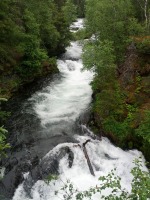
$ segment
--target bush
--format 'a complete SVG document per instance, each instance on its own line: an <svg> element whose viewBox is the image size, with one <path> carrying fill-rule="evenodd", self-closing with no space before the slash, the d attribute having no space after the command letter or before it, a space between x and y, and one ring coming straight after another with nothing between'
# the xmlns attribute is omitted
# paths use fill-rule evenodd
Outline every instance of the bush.
<svg viewBox="0 0 150 200"><path fill-rule="evenodd" d="M144 38L138 39L140 40L136 42L136 45L138 52L146 54L150 54L150 37L148 37Z"/></svg>
<svg viewBox="0 0 150 200"><path fill-rule="evenodd" d="M10 145L6 143L6 137L7 133L8 133L6 129L3 128L3 126L0 126L0 161L2 157L3 156L7 155L5 154L5 150L10 147ZM8 115L9 114L3 111L1 111L1 106L0 108L0 117L1 121L5 119L6 119L6 118ZM0 104L1 102L2 101L8 101L6 99L2 98L0 98Z"/></svg>

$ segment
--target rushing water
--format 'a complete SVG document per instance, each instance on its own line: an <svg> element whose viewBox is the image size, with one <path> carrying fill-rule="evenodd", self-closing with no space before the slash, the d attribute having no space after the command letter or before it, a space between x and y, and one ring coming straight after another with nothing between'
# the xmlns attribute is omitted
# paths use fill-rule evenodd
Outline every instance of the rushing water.
<svg viewBox="0 0 150 200"><path fill-rule="evenodd" d="M30 99L35 102L34 107L37 114L40 118L42 122L43 126L54 125L59 125L63 123L69 123L76 120L79 116L88 106L91 101L91 96L92 92L91 88L89 84L91 82L93 75L90 71L82 71L82 66L83 68L81 57L82 50L82 46L77 42L72 42L70 47L68 48L66 53L63 59L57 61L58 67L61 74L61 78L60 82L54 82L53 85L45 87L42 91L37 93Z"/></svg>
<svg viewBox="0 0 150 200"><path fill-rule="evenodd" d="M73 160L72 165L70 168L68 154L61 158L60 160L58 169L59 173L57 180L53 180L48 184L42 180L35 181L31 187L30 195L25 188L25 184L23 183L17 188L13 198L13 200L55 200L63 199L64 192L61 189L68 179L72 182L77 189L82 191L99 184L98 178L103 175L107 175L113 168L116 168L116 174L120 176L122 179L121 183L123 188L126 188L129 192L131 189L131 184L132 176L129 171L134 167L133 160L143 155L139 151L135 150L131 151L124 151L112 145L107 138L102 138L102 140L94 139L93 134L87 129L85 125L81 125L84 131L84 135L79 135L77 131L73 133L71 128L80 115L87 110L90 104L92 92L90 83L93 78L93 72L82 70L83 66L81 58L82 50L82 45L78 42L72 42L70 47L68 47L66 52L61 59L57 61L60 74L59 79L55 79L51 84L44 87L41 91L37 92L28 100L32 105L34 111L40 120L43 128L40 134L44 134L50 139L54 136L64 134L71 135L77 142L77 144L73 143L62 142L49 151L41 160L40 163L47 163L43 166L49 166L52 158L59 154L63 147L68 147L73 153ZM89 170L86 159L83 152L82 144L89 139L90 141L86 146L89 157L96 176L92 176ZM75 29L82 28L83 21L80 19L70 27ZM92 199L95 200L101 199L99 194L95 194ZM29 173L25 173L24 176L25 181L29 179ZM55 191L59 191L57 195L55 195ZM46 137L41 135L41 138ZM144 164L144 159L142 156L143 162Z"/></svg>

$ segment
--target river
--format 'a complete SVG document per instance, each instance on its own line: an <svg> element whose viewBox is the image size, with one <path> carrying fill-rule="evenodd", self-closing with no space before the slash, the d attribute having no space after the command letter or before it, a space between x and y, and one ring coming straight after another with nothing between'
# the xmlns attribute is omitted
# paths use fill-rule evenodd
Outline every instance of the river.
<svg viewBox="0 0 150 200"><path fill-rule="evenodd" d="M124 151L110 143L109 139L95 137L93 133L86 127L84 120L80 119L82 115L84 116L88 115L88 111L92 100L92 90L90 84L93 79L94 75L91 71L83 70L83 66L81 57L82 53L82 43L75 41L66 49L66 53L57 61L58 67L60 73L52 79L48 79L41 89L36 92L19 106L19 110L14 118L13 124L13 128L16 135L14 143L18 142L13 151L9 156L13 163L7 173L6 177L3 182L5 186L9 184L9 188L14 187L17 181L17 188L13 196L12 200L55 200L64 199L65 191L61 190L68 180L80 191L86 190L99 184L98 178L109 173L112 169L116 168L116 174L122 178L121 183L122 187L130 191L132 178L130 171L134 166L133 159L141 157L144 164L144 159L141 152L136 150L128 151ZM91 175L83 150L82 144L88 140L90 140L86 145L87 152L91 162L95 175ZM83 27L83 20L81 18L71 26L72 31ZM56 174L58 179L48 182L43 180L50 174ZM96 200L100 199L100 194L95 194L91 200ZM20 177L18 182L14 176ZM110 192L106 190L105 193ZM143 163L143 168L145 168Z"/></svg>

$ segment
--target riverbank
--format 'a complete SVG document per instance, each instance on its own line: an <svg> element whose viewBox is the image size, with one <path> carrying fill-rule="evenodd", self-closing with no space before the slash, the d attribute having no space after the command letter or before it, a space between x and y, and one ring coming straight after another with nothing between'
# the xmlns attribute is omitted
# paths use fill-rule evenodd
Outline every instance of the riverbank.
<svg viewBox="0 0 150 200"><path fill-rule="evenodd" d="M149 113L150 109L150 56L149 52L139 50L136 42L134 42L130 45L129 45L125 55L125 60L122 64L117 67L117 80L118 88L114 90L113 88L105 88L109 95L106 100L106 94L102 95L103 91L101 86L101 84L99 88L97 77L92 83L94 92L93 95L93 108L91 120L89 123L89 125L96 134L108 137L114 144L124 149L124 150L131 149L137 149L142 151L147 161L150 162L149 143L149 136L150 126L149 128L150 117ZM103 101L107 102L103 108L99 107L98 103ZM94 84L98 84L96 88L94 88ZM117 115L120 116L118 119Z"/></svg>
<svg viewBox="0 0 150 200"><path fill-rule="evenodd" d="M150 89L150 36L149 21L147 24L147 19L143 17L143 10L140 4L129 0L119 2L117 1L108 3L106 0L96 1L98 0L89 0L86 6L86 26L87 30L94 37L85 45L83 57L84 67L95 71L95 77L92 83L93 95L94 98L93 103L93 120L91 123L91 127L93 127L93 131L109 137L113 143L125 150L130 149L138 149L143 152L147 160L150 161L149 146L150 148L150 104L149 99ZM150 4L145 1L145 5L148 10Z"/></svg>
<svg viewBox="0 0 150 200"><path fill-rule="evenodd" d="M48 62L44 64L43 63L42 70L39 74L36 74L36 75L26 79L21 78L17 73L14 73L14 71L10 71L6 73L1 74L0 77L0 97L3 98L9 99L14 96L19 92L22 92L20 91L25 89L23 88L30 87L30 85L34 85L35 82L37 82L45 77L52 75L56 73L58 73L57 65L55 60L54 59L52 63Z"/></svg>
<svg viewBox="0 0 150 200"><path fill-rule="evenodd" d="M52 2L46 1L38 2L34 0L31 2L27 2L24 0L20 2L13 2L9 0L5 2L0 2L1 12L1 20L0 24L1 28L0 38L0 97L7 98L7 99L11 97L13 92L18 90L19 87L49 73L53 73L57 69L56 64L56 57L60 55L65 52L65 48L69 45L71 37L69 28L71 24L76 18L75 12L76 8L74 4L71 2L64 1L60 2ZM66 16L69 15L70 17Z"/></svg>

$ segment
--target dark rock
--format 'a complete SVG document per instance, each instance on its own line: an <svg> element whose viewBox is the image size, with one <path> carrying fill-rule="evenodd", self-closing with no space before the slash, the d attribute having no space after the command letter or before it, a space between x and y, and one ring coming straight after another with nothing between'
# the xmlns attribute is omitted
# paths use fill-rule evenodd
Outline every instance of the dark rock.
<svg viewBox="0 0 150 200"><path fill-rule="evenodd" d="M67 66L69 70L70 71L74 71L75 70L75 66L71 63L70 62Z"/></svg>
<svg viewBox="0 0 150 200"><path fill-rule="evenodd" d="M3 183L0 181L0 200L11 200L9 199L8 199L10 195L7 190Z"/></svg>
<svg viewBox="0 0 150 200"><path fill-rule="evenodd" d="M68 152L68 157L69 167L71 168L73 164L74 156L73 152L69 149L71 148L68 148L67 154Z"/></svg>
<svg viewBox="0 0 150 200"><path fill-rule="evenodd" d="M53 154L47 155L41 160L40 164L30 171L30 172L27 177L24 181L23 185L24 189L25 190L29 197L31 197L31 193L30 195L31 189L32 187L37 180L45 180L47 179L49 175L58 175L59 173L59 163L62 158L67 154L68 156L68 163L69 167L72 167L73 162L74 158L74 154L73 153L70 149L70 148L66 146L66 147L61 148L54 156Z"/></svg>
<svg viewBox="0 0 150 200"><path fill-rule="evenodd" d="M119 158L113 158L106 153L104 154L107 159L110 160L117 160Z"/></svg>
<svg viewBox="0 0 150 200"><path fill-rule="evenodd" d="M40 173L42 177L42 179L44 179L50 174L58 174L59 164L60 160L67 154L69 159L68 160L68 166L71 167L73 163L74 158L74 154L73 153L69 147L62 147L59 151L55 156L53 155L47 156L41 161L40 166Z"/></svg>

